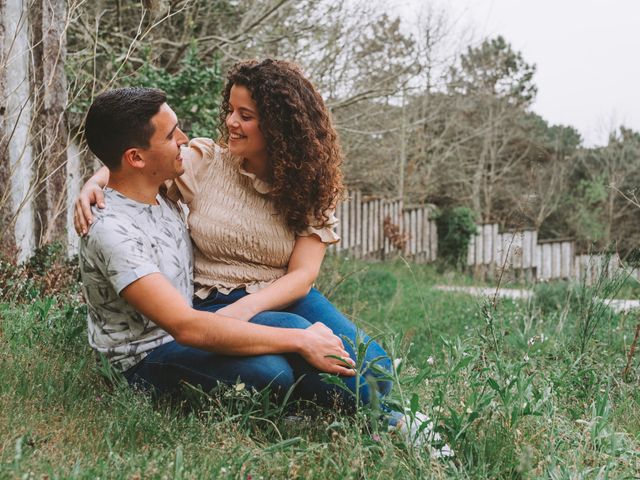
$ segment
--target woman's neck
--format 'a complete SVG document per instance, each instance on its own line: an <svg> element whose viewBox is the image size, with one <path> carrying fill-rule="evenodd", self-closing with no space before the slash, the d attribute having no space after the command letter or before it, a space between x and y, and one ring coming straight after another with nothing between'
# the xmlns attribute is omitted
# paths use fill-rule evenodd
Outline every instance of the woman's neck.
<svg viewBox="0 0 640 480"><path fill-rule="evenodd" d="M269 167L269 163L265 155L264 157L260 158L243 158L243 167L246 171L255 175L259 179L266 182L270 181L271 174Z"/></svg>

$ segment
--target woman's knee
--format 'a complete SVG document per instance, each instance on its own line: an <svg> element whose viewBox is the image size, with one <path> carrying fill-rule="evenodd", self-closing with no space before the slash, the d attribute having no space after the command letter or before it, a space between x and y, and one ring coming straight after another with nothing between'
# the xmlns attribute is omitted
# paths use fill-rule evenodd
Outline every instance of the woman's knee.
<svg viewBox="0 0 640 480"><path fill-rule="evenodd" d="M311 323L301 316L288 312L270 311L262 312L252 318L249 322L253 323L268 326L282 328L290 328L305 329L312 325Z"/></svg>

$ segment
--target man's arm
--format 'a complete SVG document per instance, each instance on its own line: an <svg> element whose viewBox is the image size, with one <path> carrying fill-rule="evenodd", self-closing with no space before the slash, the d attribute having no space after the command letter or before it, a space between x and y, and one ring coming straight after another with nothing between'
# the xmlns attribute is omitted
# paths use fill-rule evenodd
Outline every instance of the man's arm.
<svg viewBox="0 0 640 480"><path fill-rule="evenodd" d="M264 354L297 353L313 366L325 372L348 376L356 374L349 366L353 364L340 339L336 336L323 324L317 323L306 329L291 329L270 327L241 321L212 313L198 311L190 307L181 295L161 273L153 273L139 279L122 289L121 296L137 310L173 336L176 341L181 344L229 355L247 356ZM346 361L339 360L330 356L341 357Z"/></svg>

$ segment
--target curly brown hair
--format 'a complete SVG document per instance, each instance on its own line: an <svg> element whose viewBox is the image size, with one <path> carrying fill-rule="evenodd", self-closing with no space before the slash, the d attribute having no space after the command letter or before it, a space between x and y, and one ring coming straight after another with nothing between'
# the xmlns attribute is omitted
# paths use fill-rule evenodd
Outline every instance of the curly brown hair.
<svg viewBox="0 0 640 480"><path fill-rule="evenodd" d="M232 85L247 87L256 105L259 117L259 127L265 139L270 172L271 196L278 211L292 230L298 232L309 226L322 227L328 223L327 213L334 209L344 193L341 169L342 155L338 137L324 102L312 84L295 64L280 60L266 59L262 61L253 60L236 63L228 72L220 114L220 143L226 146L229 136L226 119L230 111L229 99Z"/></svg>

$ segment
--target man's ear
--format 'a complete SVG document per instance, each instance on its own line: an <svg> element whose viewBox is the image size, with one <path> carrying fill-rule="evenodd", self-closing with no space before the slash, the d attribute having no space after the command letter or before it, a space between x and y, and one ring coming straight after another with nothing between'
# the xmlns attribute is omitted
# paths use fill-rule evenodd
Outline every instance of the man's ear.
<svg viewBox="0 0 640 480"><path fill-rule="evenodd" d="M140 149L136 148L130 148L125 151L123 155L123 163L125 163L131 167L135 169L140 169L145 167L145 161L141 154Z"/></svg>

